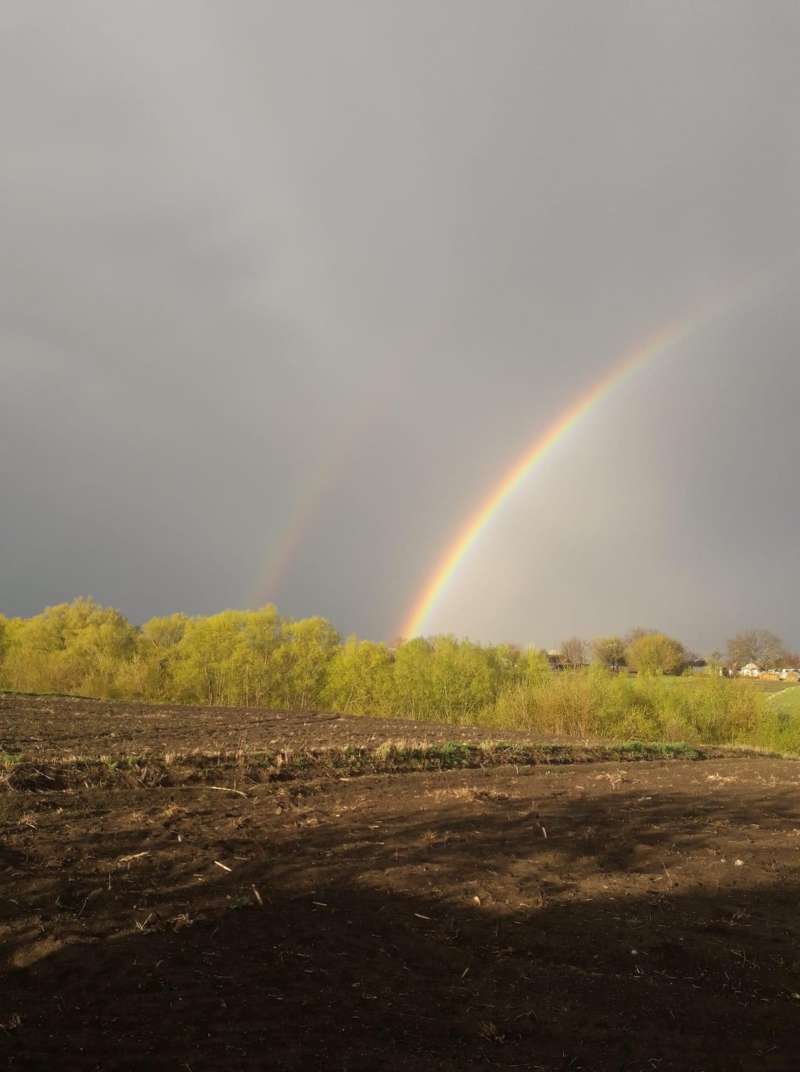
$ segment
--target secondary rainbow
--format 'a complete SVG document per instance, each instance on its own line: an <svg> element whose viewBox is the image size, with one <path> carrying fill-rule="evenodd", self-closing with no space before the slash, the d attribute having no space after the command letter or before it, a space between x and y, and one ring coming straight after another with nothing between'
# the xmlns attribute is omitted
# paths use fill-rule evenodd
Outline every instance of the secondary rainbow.
<svg viewBox="0 0 800 1072"><path fill-rule="evenodd" d="M289 572L292 561L321 502L333 483L346 457L346 449L331 453L326 461L318 466L312 477L300 490L284 527L275 540L269 546L250 596L250 604L261 605L266 601L275 602L280 594L282 585Z"/></svg>
<svg viewBox="0 0 800 1072"><path fill-rule="evenodd" d="M425 622L459 567L492 518L531 472L578 423L580 419L599 403L626 377L670 347L681 341L712 315L708 312L668 325L624 355L599 382L575 402L537 439L494 487L478 509L468 520L448 549L416 600L400 630L400 635L408 639L421 634Z"/></svg>

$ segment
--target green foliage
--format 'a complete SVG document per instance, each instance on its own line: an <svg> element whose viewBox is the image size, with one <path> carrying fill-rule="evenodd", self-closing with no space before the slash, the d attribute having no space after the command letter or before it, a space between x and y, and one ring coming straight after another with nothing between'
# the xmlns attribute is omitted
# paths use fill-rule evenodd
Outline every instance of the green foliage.
<svg viewBox="0 0 800 1072"><path fill-rule="evenodd" d="M748 742L771 751L800 755L800 711L794 711L771 704L765 718L759 722Z"/></svg>
<svg viewBox="0 0 800 1072"><path fill-rule="evenodd" d="M639 635L632 639L625 652L625 659L628 666L639 673L660 674L681 672L686 662L686 656L681 643L661 633L653 632Z"/></svg>
<svg viewBox="0 0 800 1072"><path fill-rule="evenodd" d="M324 699L327 706L347 714L382 714L391 713L394 693L394 656L385 645L351 637L334 653L329 664Z"/></svg>
<svg viewBox="0 0 800 1072"><path fill-rule="evenodd" d="M317 709L322 707L328 667L336 652L340 642L338 634L326 620L316 617L285 623L282 628L281 642L275 652L276 685L283 698L283 706L304 709Z"/></svg>
<svg viewBox="0 0 800 1072"><path fill-rule="evenodd" d="M101 607L91 599L79 598L70 603L48 608L39 615L26 620L17 620L7 634L7 648L3 662L4 682L13 689L32 692L53 692L108 696L116 696L115 680L119 667L132 656L135 646L135 630L117 610Z"/></svg>
<svg viewBox="0 0 800 1072"><path fill-rule="evenodd" d="M758 722L752 735L751 742L769 750L800 755L800 687L785 687L780 691L768 696L766 704L767 710L766 716Z"/></svg>
<svg viewBox="0 0 800 1072"><path fill-rule="evenodd" d="M57 692L152 701L346 712L525 730L542 737L664 743L749 744L780 751L800 751L800 688L770 697L754 682L713 675L667 676L679 668L684 655L680 645L661 634L638 631L629 644L628 655L640 674L615 673L601 664L619 653L619 641L614 637L595 644L596 662L589 668L554 671L544 653L506 645L490 647L446 636L412 640L395 648L352 637L342 642L333 627L321 617L293 621L281 618L274 606L193 618L179 614L151 619L139 628L131 626L119 612L79 598L28 619L0 619L0 670L4 687L28 692Z"/></svg>

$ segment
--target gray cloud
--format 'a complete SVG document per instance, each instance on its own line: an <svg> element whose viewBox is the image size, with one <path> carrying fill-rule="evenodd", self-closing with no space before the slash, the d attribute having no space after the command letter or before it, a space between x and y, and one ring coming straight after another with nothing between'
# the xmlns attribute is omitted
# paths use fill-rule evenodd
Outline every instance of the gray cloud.
<svg viewBox="0 0 800 1072"><path fill-rule="evenodd" d="M797 646L794 463L798 447L797 268L800 167L796 65L800 20L795 4L442 2L10 4L4 6L0 81L6 163L0 176L2 349L0 353L0 606L16 614L86 591L139 619L174 608L197 612L273 597L287 614L325 613L342 629L389 637L462 521L520 452L628 346L696 307L784 264L771 284L623 386L575 430L487 530L437 606L429 625L482 637L553 643L569 632L592 633L652 622L706 647L748 623L775 627ZM278 559L285 567L267 592L263 580Z"/></svg>

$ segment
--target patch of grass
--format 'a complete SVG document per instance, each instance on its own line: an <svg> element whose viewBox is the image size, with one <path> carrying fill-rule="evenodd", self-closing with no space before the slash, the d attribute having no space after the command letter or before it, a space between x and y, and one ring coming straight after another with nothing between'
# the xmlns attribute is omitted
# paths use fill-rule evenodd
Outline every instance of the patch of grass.
<svg viewBox="0 0 800 1072"><path fill-rule="evenodd" d="M800 684L782 681L773 681L757 679L752 679L751 686L759 691L769 695L790 690L796 690L800 691Z"/></svg>
<svg viewBox="0 0 800 1072"><path fill-rule="evenodd" d="M615 750L621 758L652 759L674 758L679 759L703 759L707 755L701 749L685 742L644 742L636 740L619 743Z"/></svg>
<svg viewBox="0 0 800 1072"><path fill-rule="evenodd" d="M774 692L769 698L770 707L774 707L783 711L800 716L800 687L796 686L790 686L778 691Z"/></svg>

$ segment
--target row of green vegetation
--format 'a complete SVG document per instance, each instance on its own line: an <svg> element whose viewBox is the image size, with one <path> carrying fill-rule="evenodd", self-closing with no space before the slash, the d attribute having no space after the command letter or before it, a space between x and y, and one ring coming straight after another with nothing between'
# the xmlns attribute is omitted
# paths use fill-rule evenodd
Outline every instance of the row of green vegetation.
<svg viewBox="0 0 800 1072"><path fill-rule="evenodd" d="M542 651L506 645L484 646L447 636L411 640L393 647L353 637L343 640L325 619L284 620L273 606L192 618L178 613L134 626L120 613L86 598L46 609L32 618L0 618L0 687L19 692L68 694L141 701L339 711L522 730L557 736L752 745L781 751L800 751L800 710L785 708L748 681L724 678L712 672L676 677L663 673L652 652L673 649L660 634L637 633L631 642L643 652L637 675L617 672L598 662L586 667L559 670Z"/></svg>

